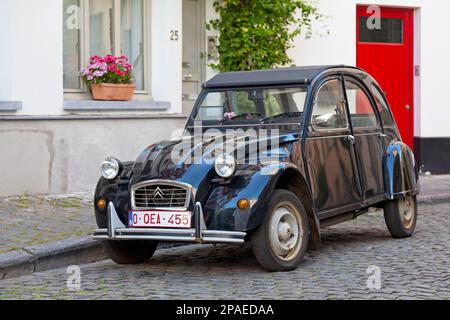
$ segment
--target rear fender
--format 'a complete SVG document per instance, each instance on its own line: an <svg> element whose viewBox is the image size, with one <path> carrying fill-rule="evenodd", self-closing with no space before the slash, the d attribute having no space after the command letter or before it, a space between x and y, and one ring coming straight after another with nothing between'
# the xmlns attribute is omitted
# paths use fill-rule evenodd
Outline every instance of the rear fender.
<svg viewBox="0 0 450 320"><path fill-rule="evenodd" d="M385 169L385 179L389 196L391 200L402 198L406 196L413 196L418 194L420 190L419 183L419 177L413 152L405 143L399 141L395 141L388 146L384 163Z"/></svg>

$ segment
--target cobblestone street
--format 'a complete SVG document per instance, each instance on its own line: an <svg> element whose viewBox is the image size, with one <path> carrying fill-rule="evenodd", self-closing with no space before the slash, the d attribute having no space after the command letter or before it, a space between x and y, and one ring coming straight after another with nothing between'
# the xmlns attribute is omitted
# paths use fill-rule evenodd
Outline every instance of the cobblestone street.
<svg viewBox="0 0 450 320"><path fill-rule="evenodd" d="M191 246L159 251L149 263L137 266L119 266L109 261L81 266L82 278L81 291L72 292L67 289L66 282L68 277L65 268L15 279L0 281L0 299L201 299L412 299L450 299L450 227L449 204L434 205L420 205L419 210L420 215L415 236L411 239L397 240L389 236L381 212L373 213L323 231L323 248L308 253L302 266L295 271L286 273L267 273L259 268L249 246L241 247L230 246L206 247ZM381 270L381 290L368 290L367 283L369 266L378 266Z"/></svg>
<svg viewBox="0 0 450 320"><path fill-rule="evenodd" d="M5 198L0 198L0 254L19 250L23 250L24 247L42 244L67 238L84 236L92 232L95 228L95 220L92 207L92 195L83 195L59 197L53 196L21 196Z"/></svg>

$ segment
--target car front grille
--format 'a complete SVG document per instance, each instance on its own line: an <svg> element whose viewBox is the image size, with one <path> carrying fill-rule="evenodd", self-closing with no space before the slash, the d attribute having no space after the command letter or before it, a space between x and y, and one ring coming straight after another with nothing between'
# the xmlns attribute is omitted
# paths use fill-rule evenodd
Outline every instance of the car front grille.
<svg viewBox="0 0 450 320"><path fill-rule="evenodd" d="M132 189L132 205L134 210L162 209L181 210L186 210L189 206L191 191L189 186L180 184L173 182L158 182L150 181L150 182L138 184L137 186Z"/></svg>

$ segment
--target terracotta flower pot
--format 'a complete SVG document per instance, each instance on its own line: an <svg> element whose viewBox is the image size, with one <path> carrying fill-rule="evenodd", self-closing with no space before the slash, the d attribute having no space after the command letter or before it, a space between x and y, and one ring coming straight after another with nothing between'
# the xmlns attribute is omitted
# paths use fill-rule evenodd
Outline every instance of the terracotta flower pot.
<svg viewBox="0 0 450 320"><path fill-rule="evenodd" d="M134 84L115 84L104 83L100 84L92 84L91 89L94 100L120 101L132 101L134 94L136 88Z"/></svg>

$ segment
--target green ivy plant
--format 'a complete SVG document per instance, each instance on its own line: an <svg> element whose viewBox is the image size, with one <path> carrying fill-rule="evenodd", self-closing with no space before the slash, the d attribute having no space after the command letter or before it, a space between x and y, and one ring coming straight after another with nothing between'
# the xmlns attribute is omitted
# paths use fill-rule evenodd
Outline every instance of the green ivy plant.
<svg viewBox="0 0 450 320"><path fill-rule="evenodd" d="M219 17L207 23L207 30L218 30L219 36L218 52L219 56L217 63L209 65L214 69L220 72L237 71L245 71L274 68L275 67L289 65L293 62L287 54L288 49L293 48L293 40L305 31L306 39L312 36L312 22L322 17L317 8L303 0L216 0L213 4L215 10Z"/></svg>

